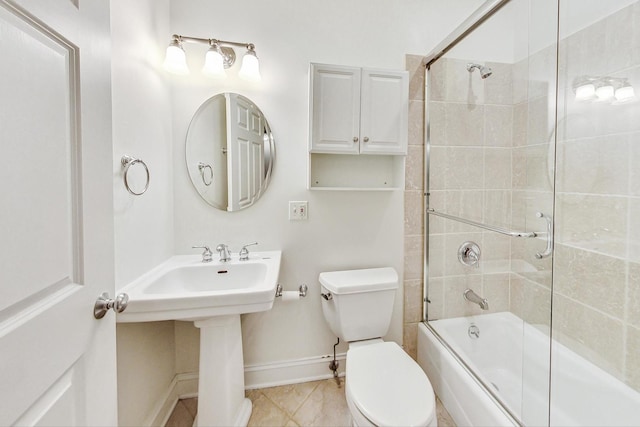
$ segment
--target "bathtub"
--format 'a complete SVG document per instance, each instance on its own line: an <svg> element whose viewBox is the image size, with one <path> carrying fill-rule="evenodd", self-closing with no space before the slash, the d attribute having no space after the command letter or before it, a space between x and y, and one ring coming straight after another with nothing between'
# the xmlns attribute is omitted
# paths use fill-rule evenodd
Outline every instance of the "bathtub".
<svg viewBox="0 0 640 427"><path fill-rule="evenodd" d="M430 321L431 329L424 324L419 324L418 341L418 362L427 374L436 392L458 426L517 426L520 420L525 426L640 426L640 394L617 379L557 342L553 340L552 351L553 374L551 378L551 405L549 409L549 342L548 333L524 322L512 313L505 312L468 317ZM441 343L445 340L454 352L461 356L467 365L463 364ZM479 332L477 338L468 331L473 324ZM478 378L470 374L471 370L478 373ZM491 392L487 394L481 383Z"/></svg>

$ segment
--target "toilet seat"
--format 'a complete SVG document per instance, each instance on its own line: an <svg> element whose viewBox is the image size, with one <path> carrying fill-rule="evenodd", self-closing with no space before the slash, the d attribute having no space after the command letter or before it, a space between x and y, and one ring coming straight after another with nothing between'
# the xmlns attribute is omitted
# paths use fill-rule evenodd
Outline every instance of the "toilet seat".
<svg viewBox="0 0 640 427"><path fill-rule="evenodd" d="M375 426L431 426L435 418L435 396L431 385L426 375L415 361L408 356L395 342L378 342L369 345L350 347L347 353L346 378L346 388L347 398L366 419Z"/></svg>

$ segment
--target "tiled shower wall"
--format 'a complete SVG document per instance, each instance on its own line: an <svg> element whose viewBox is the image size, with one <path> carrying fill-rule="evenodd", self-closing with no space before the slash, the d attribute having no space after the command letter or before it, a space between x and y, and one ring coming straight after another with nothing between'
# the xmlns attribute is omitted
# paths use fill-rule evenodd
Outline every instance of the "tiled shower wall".
<svg viewBox="0 0 640 427"><path fill-rule="evenodd" d="M489 300L491 311L511 311L531 323L548 326L550 322L552 270L553 262L553 336L560 342L634 388L640 390L640 184L640 101L622 105L607 103L577 103L571 86L579 75L625 77L640 92L640 8L638 2L562 40L557 53L554 45L513 64L487 63L495 72L486 80L466 71L467 60L442 58L433 65L429 109L431 128L431 207L450 214L515 230L544 232L545 224L535 213L553 214L555 181L555 259L538 260L534 254L544 249L546 240L509 238L432 216L429 223L429 319L435 319L485 313L462 299L462 293L468 286ZM416 175L412 159L408 161L405 206L405 249L407 254L405 296L405 343L413 343L416 317L415 302L420 300L416 284L423 264L418 259L422 205L419 185L409 177ZM466 240L476 241L483 250L481 268L463 267L457 260L457 247ZM559 63L558 144L555 148L555 87L556 59ZM410 71L420 62L418 57L407 60ZM416 145L413 152L422 155L422 148Z"/></svg>
<svg viewBox="0 0 640 427"><path fill-rule="evenodd" d="M422 63L423 57L415 55L406 55L406 68L410 74L409 107L409 141L405 172L405 206L404 247L405 251L404 272L404 293L403 340L405 351L415 359L417 350L417 327L422 318L424 252L424 208L423 203L424 181L424 107L425 103L424 88L424 67Z"/></svg>
<svg viewBox="0 0 640 427"><path fill-rule="evenodd" d="M554 273L553 310L554 337L581 355L640 392L640 102L616 105L610 103L576 102L572 88L575 79L581 76L628 78L638 96L640 92L640 2L629 6L562 40L559 49L559 83L560 89L556 186L556 239Z"/></svg>
<svg viewBox="0 0 640 427"><path fill-rule="evenodd" d="M514 127L513 82L513 65L488 62L479 62L493 69L493 75L482 80L478 72L470 73L466 67L470 60L442 58L431 66L429 113L431 150L430 155L430 207L437 211L478 222L512 229L512 164ZM510 307L511 238L503 235L432 215L429 219L429 319L448 318L493 312L508 311ZM466 241L476 242L481 249L481 261L477 267L466 266L458 261L458 248ZM489 301L489 311L483 311L463 298L463 293L468 287Z"/></svg>

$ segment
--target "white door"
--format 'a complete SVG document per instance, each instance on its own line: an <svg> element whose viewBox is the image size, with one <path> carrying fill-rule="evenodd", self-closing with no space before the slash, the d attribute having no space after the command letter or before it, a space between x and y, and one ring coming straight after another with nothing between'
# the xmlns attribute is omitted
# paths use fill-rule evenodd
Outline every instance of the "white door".
<svg viewBox="0 0 640 427"><path fill-rule="evenodd" d="M310 152L315 153L327 153L358 154L360 138L360 90L361 68L316 64L311 64L311 79L310 108L311 114L310 133Z"/></svg>
<svg viewBox="0 0 640 427"><path fill-rule="evenodd" d="M406 154L408 141L408 71L380 71L368 69L364 69L362 73L360 134L361 140L360 153L367 154Z"/></svg>
<svg viewBox="0 0 640 427"><path fill-rule="evenodd" d="M233 94L227 93L227 150L228 192L229 196L228 205L228 211L236 211L254 203L265 179L264 162L264 119L258 108L246 98Z"/></svg>
<svg viewBox="0 0 640 427"><path fill-rule="evenodd" d="M0 264L0 425L116 425L115 318L112 311L100 321L93 318L93 304L100 293L107 291L113 296L113 206L109 29L109 2L88 0L0 0L0 158L4 159L0 172Z"/></svg>

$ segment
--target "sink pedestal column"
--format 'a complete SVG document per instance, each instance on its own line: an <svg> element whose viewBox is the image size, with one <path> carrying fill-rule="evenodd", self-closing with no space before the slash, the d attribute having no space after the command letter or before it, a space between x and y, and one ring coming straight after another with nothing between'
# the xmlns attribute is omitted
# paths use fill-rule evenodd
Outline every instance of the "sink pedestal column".
<svg viewBox="0 0 640 427"><path fill-rule="evenodd" d="M193 322L200 330L200 349L197 426L247 426L252 410L251 401L245 397L242 340L240 314L218 316Z"/></svg>

